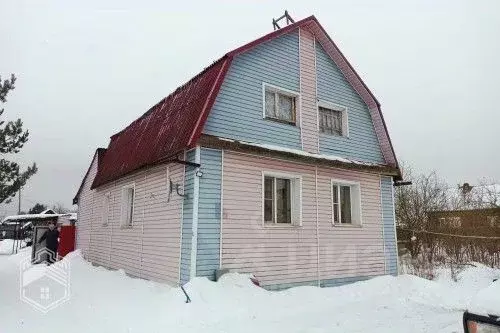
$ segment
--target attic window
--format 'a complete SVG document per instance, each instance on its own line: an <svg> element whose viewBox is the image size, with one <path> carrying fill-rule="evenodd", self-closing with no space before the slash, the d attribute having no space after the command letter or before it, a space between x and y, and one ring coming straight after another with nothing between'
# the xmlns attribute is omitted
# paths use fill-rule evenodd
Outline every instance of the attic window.
<svg viewBox="0 0 500 333"><path fill-rule="evenodd" d="M319 127L319 132L337 136L348 136L347 113L347 109L344 107L329 103L321 102L318 105Z"/></svg>
<svg viewBox="0 0 500 333"><path fill-rule="evenodd" d="M264 84L264 116L266 119L270 119L286 123L295 125L296 121L296 113L297 99L299 95L298 93L284 89Z"/></svg>

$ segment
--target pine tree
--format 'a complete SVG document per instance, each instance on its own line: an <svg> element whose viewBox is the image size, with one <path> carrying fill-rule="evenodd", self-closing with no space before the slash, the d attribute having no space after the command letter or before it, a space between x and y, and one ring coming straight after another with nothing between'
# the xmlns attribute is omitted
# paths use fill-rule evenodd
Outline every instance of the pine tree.
<svg viewBox="0 0 500 333"><path fill-rule="evenodd" d="M0 203L8 203L15 194L26 184L27 180L37 172L37 167L35 163L24 171L20 171L20 166L15 162L10 161L4 158L9 154L17 154L28 140L29 131L23 131L21 119L6 122L1 118L5 109L0 109L0 186ZM0 103L5 103L8 92L13 90L16 77L12 74L10 80L4 80L3 84L0 76Z"/></svg>
<svg viewBox="0 0 500 333"><path fill-rule="evenodd" d="M46 210L47 210L47 206L43 204L37 203L29 210L28 214L38 214Z"/></svg>

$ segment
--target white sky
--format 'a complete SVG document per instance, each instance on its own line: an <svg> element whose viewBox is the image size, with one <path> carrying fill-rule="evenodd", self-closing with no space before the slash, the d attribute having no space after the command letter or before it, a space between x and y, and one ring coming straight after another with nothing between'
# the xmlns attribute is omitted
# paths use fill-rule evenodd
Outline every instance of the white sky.
<svg viewBox="0 0 500 333"><path fill-rule="evenodd" d="M496 96L500 87L500 18L500 2L496 0L386 1L281 1L134 1L0 0L0 74L4 78L14 72L18 77L17 85L4 106L6 120L21 117L30 133L30 141L16 159L25 165L32 160L37 162L39 170L24 190L23 209L27 210L36 202L50 204L60 202L69 207L96 147L106 147L110 136L139 116L159 100L223 54L272 30L271 19L280 15L286 7L296 20L315 15L380 101L397 156L421 171L435 170L451 184L467 181L473 183L480 177L500 179L499 129L500 113ZM17 207L0 206L0 215L14 213Z"/></svg>

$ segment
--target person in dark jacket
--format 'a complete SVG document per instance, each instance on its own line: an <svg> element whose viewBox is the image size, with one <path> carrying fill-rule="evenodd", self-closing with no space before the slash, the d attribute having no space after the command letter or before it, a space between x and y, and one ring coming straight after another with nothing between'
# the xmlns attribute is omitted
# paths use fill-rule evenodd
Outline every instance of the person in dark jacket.
<svg viewBox="0 0 500 333"><path fill-rule="evenodd" d="M58 229L56 229L54 222L50 222L49 226L49 230L45 231L45 232L40 239L38 243L40 243L39 244L45 240L46 244L45 248L52 252L49 254L48 263L49 265L55 262L56 260L57 255L57 251L59 243L58 239L59 237L59 233Z"/></svg>

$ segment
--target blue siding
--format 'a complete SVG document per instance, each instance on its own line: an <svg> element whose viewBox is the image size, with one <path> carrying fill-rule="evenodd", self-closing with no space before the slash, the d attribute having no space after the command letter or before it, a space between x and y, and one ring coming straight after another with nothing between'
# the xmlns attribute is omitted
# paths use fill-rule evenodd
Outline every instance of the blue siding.
<svg viewBox="0 0 500 333"><path fill-rule="evenodd" d="M373 163L384 163L383 157L368 108L356 92L347 81L336 65L326 53L318 42L316 45L317 73L317 92L319 100L334 103L347 107L349 132L349 137L341 137L320 133L320 153L345 157Z"/></svg>
<svg viewBox="0 0 500 333"><path fill-rule="evenodd" d="M397 262L397 248L395 230L395 220L393 202L393 182L391 177L381 177L381 187L382 209L383 230L385 251L386 269L386 274L397 275L398 271Z"/></svg>
<svg viewBox="0 0 500 333"><path fill-rule="evenodd" d="M222 154L220 150L205 149L203 147L200 154L201 166L200 170L204 173L200 179L199 200L198 227L198 234L196 275L214 279L215 270L220 268L220 244L221 222L221 188L222 166Z"/></svg>
<svg viewBox="0 0 500 333"><path fill-rule="evenodd" d="M184 193L185 195L183 203L183 218L182 229L181 252L180 282L182 285L190 280L190 269L192 237L193 202L195 168L191 166L185 166L185 172ZM195 151L192 150L187 153L186 160L191 162L195 162Z"/></svg>
<svg viewBox="0 0 500 333"><path fill-rule="evenodd" d="M257 143L263 143L277 145L297 149L301 149L300 127L263 119L263 105L262 86L263 82L298 92L300 91L299 78L299 44L298 33L294 32L262 44L247 52L235 57L228 71L214 105L206 122L203 132L210 135Z"/></svg>
<svg viewBox="0 0 500 333"><path fill-rule="evenodd" d="M320 287L336 287L348 284L366 280L367 280L376 276L358 276L354 277L334 278L333 279L321 280ZM267 290L277 291L295 287L304 286L318 286L316 279L315 281L298 282L294 283L287 283L262 286Z"/></svg>

